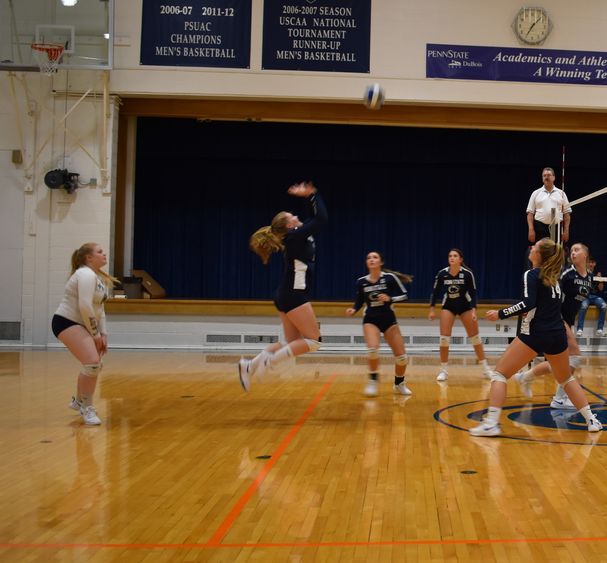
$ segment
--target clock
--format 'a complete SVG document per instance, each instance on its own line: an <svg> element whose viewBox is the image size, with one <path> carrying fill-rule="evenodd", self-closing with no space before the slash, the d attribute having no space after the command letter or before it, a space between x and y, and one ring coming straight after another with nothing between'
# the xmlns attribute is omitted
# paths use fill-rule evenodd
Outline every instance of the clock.
<svg viewBox="0 0 607 563"><path fill-rule="evenodd" d="M553 27L546 11L540 7L523 7L518 12L512 25L514 32L521 43L532 45L541 45L549 35Z"/></svg>

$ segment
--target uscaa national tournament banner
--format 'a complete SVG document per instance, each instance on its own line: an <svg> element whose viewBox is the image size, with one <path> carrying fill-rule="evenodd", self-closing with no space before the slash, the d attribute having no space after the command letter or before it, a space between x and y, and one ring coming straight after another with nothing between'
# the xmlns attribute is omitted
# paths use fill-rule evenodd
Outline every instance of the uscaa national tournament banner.
<svg viewBox="0 0 607 563"><path fill-rule="evenodd" d="M143 0L143 7L140 64L146 65L242 68L250 68L251 12L251 0L151 0Z"/></svg>
<svg viewBox="0 0 607 563"><path fill-rule="evenodd" d="M490 47L435 44L427 44L426 59L426 77L471 80L484 80L553 83L607 85L607 52L592 52L540 49Z"/></svg>
<svg viewBox="0 0 607 563"><path fill-rule="evenodd" d="M264 0L263 37L262 69L319 71L369 73L371 0Z"/></svg>

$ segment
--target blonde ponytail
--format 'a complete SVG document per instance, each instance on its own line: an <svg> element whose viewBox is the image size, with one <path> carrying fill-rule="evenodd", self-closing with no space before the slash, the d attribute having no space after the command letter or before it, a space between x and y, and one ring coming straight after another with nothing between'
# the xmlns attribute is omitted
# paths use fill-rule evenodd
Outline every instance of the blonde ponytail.
<svg viewBox="0 0 607 563"><path fill-rule="evenodd" d="M283 211L277 214L273 219L271 225L262 227L255 232L249 239L249 248L260 257L264 265L268 263L271 255L275 252L284 250L283 240L288 230L287 223L289 217L287 213Z"/></svg>

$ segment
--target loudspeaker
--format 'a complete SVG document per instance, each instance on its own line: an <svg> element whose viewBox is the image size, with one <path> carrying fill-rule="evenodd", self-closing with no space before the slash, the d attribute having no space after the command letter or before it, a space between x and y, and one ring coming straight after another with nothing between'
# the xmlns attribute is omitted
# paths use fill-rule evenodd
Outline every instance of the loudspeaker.
<svg viewBox="0 0 607 563"><path fill-rule="evenodd" d="M148 294L143 297L148 297L152 299L160 299L166 297L166 292L164 288L153 278L144 270L132 270L132 275L138 277L142 279L141 284L144 292Z"/></svg>

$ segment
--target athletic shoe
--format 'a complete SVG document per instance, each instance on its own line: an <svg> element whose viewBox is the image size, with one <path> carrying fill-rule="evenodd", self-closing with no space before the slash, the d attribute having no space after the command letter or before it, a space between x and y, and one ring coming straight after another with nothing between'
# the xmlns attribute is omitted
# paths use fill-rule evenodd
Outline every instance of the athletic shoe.
<svg viewBox="0 0 607 563"><path fill-rule="evenodd" d="M96 411L94 406L90 405L86 407L81 407L80 412L84 421L85 425L100 425L101 421L97 415Z"/></svg>
<svg viewBox="0 0 607 563"><path fill-rule="evenodd" d="M588 431L591 432L597 432L602 431L603 427L601 423L596 417L595 415L592 415L588 421Z"/></svg>
<svg viewBox="0 0 607 563"><path fill-rule="evenodd" d="M252 374L254 374L257 378L261 379L267 370L272 368L270 363L273 356L272 352L271 354L264 351L256 368L252 370Z"/></svg>
<svg viewBox="0 0 607 563"><path fill-rule="evenodd" d="M483 420L480 425L469 429L469 433L473 436L497 436L501 434L501 429L499 423L493 423Z"/></svg>
<svg viewBox="0 0 607 563"><path fill-rule="evenodd" d="M530 399L533 397L533 393L531 385L531 381L527 380L524 376L523 371L519 371L514 375L514 379L518 384L520 392L528 399Z"/></svg>
<svg viewBox="0 0 607 563"><path fill-rule="evenodd" d="M556 409L569 410L577 410L569 398L570 397L560 398L554 396L550 404L550 408Z"/></svg>
<svg viewBox="0 0 607 563"><path fill-rule="evenodd" d="M604 333L602 329L598 329L597 331L596 329L595 336L600 337L602 337Z"/></svg>
<svg viewBox="0 0 607 563"><path fill-rule="evenodd" d="M82 406L80 402L73 396L72 397L70 403L68 406L72 410L80 412L81 406Z"/></svg>
<svg viewBox="0 0 607 563"><path fill-rule="evenodd" d="M578 337L582 337L583 335L583 331L582 329L578 329L576 333L577 338Z"/></svg>
<svg viewBox="0 0 607 563"><path fill-rule="evenodd" d="M366 397L376 397L378 394L378 381L376 380L369 379L365 387L363 392Z"/></svg>
<svg viewBox="0 0 607 563"><path fill-rule="evenodd" d="M441 370L438 374L435 380L440 382L442 381L446 381L448 378L448 372Z"/></svg>
<svg viewBox="0 0 607 563"><path fill-rule="evenodd" d="M239 378L241 385L245 392L249 392L251 377L251 361L244 359L240 359L238 363L238 368Z"/></svg>
<svg viewBox="0 0 607 563"><path fill-rule="evenodd" d="M406 386L405 381L404 381L397 385L393 385L394 392L401 395L412 395L412 391Z"/></svg>

